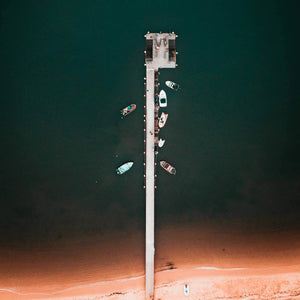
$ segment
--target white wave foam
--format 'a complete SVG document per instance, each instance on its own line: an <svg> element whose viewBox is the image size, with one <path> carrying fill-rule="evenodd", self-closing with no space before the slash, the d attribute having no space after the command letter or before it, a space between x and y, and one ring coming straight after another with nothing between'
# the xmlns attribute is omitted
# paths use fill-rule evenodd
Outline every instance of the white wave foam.
<svg viewBox="0 0 300 300"><path fill-rule="evenodd" d="M141 275L141 276L126 278L113 280L109 280L92 283L88 284L84 284L71 287L63 289L58 291L46 293L40 292L33 292L25 293L19 292L14 288L10 289L6 288L0 288L0 291L5 292L13 293L14 294L23 296L30 295L35 295L48 296L62 293L64 292L82 288L95 287L93 286L108 284L110 283L123 282L140 279L145 277L145 275ZM194 268L194 270L210 270L229 271L244 270L248 268L219 268L211 266L202 266L200 267ZM168 271L172 271L174 269L166 269L168 270L163 270L164 272Z"/></svg>
<svg viewBox="0 0 300 300"><path fill-rule="evenodd" d="M210 270L214 270L227 271L244 270L248 268L219 268L211 266L200 266L202 267L198 267L194 269Z"/></svg>
<svg viewBox="0 0 300 300"><path fill-rule="evenodd" d="M127 278L112 280L102 281L88 284L80 285L75 286L67 288L57 291L48 293L36 292L23 293L19 292L15 289L0 288L0 291L7 292L19 295L42 295L46 296L53 295L76 289L91 287L99 285L101 285L109 283L123 282L128 281L139 279L145 277L145 275L135 277Z"/></svg>

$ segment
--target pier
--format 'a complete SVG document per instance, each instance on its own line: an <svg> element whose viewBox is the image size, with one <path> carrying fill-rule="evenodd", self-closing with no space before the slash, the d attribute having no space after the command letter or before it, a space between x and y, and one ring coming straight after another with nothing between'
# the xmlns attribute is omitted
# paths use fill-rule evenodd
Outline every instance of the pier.
<svg viewBox="0 0 300 300"><path fill-rule="evenodd" d="M158 94L158 81L160 68L174 68L177 66L176 61L176 54L175 41L177 36L174 32L170 33L152 33L148 32L145 36L146 40L145 59L146 72L145 83L145 108L144 119L145 123L144 130L144 164L145 168L144 179L144 184L146 199L146 237L145 241L146 255L145 264L146 272L145 279L146 299L154 299L154 256L155 252L154 237L154 225L155 221L154 214L154 206L156 182L156 168L157 164L156 160L158 153L158 136L159 132L158 123L158 115L159 105L157 100Z"/></svg>

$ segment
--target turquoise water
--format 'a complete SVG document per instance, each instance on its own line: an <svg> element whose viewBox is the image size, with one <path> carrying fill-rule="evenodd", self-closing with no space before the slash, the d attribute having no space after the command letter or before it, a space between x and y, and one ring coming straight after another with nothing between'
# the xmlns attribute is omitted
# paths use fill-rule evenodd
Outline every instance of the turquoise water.
<svg viewBox="0 0 300 300"><path fill-rule="evenodd" d="M145 205L143 185L143 93L145 32L173 31L177 33L178 69L161 70L160 81L168 96L168 122L160 135L167 141L159 154L159 159L168 161L176 167L176 176L171 176L158 168L158 188L156 198L156 214L158 226L174 222L188 222L195 219L210 219L216 222L238 219L242 222L257 224L266 221L280 228L287 225L298 226L299 212L299 163L297 159L299 126L297 111L299 107L299 76L296 72L299 48L296 10L297 2L265 1L235 1L171 2L153 1L148 3L119 1L109 2L12 1L1 7L1 99L1 166L0 227L3 245L9 237L16 242L28 239L54 239L70 235L91 234L120 229L130 225L143 229ZM131 159L135 163L131 170L123 176L116 176L115 168ZM120 109L131 103L137 103L137 110L124 119L120 120ZM164 86L164 80L173 80L182 86L177 93Z"/></svg>

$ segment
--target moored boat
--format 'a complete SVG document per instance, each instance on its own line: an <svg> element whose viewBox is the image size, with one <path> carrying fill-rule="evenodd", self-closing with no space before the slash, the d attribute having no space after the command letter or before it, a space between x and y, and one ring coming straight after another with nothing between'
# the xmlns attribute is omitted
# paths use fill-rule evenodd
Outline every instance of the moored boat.
<svg viewBox="0 0 300 300"><path fill-rule="evenodd" d="M177 174L176 173L176 169L171 165L165 161L160 161L160 163L161 167L165 169L168 172L173 175Z"/></svg>
<svg viewBox="0 0 300 300"><path fill-rule="evenodd" d="M136 105L134 104L130 104L132 105L129 105L123 109L121 111L121 115L124 116L128 115L130 113L136 109Z"/></svg>
<svg viewBox="0 0 300 300"><path fill-rule="evenodd" d="M163 112L160 117L159 120L159 124L158 124L160 128L164 127L168 117L168 114L166 114Z"/></svg>
<svg viewBox="0 0 300 300"><path fill-rule="evenodd" d="M128 162L124 164L117 168L116 171L117 174L121 175L126 172L132 167L134 163L132 162Z"/></svg>
<svg viewBox="0 0 300 300"><path fill-rule="evenodd" d="M167 86L172 89L176 91L179 89L179 84L176 83L172 81L167 81L165 82L166 86Z"/></svg>
<svg viewBox="0 0 300 300"><path fill-rule="evenodd" d="M163 147L163 146L165 142L166 141L160 138L159 142L158 140L158 145L160 148Z"/></svg>
<svg viewBox="0 0 300 300"><path fill-rule="evenodd" d="M162 107L167 107L167 96L164 90L161 90L159 94L159 106Z"/></svg>

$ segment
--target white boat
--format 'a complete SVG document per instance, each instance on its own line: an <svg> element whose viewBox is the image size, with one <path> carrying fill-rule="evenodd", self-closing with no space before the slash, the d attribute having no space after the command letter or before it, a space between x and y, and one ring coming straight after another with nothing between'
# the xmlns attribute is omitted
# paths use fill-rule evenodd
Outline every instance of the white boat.
<svg viewBox="0 0 300 300"><path fill-rule="evenodd" d="M127 162L116 169L116 173L119 175L121 175L126 172L132 167L134 163L132 162Z"/></svg>
<svg viewBox="0 0 300 300"><path fill-rule="evenodd" d="M177 91L179 89L179 85L177 83L170 81L166 81L165 83L167 87L171 88L172 89Z"/></svg>
<svg viewBox="0 0 300 300"><path fill-rule="evenodd" d="M187 296L189 295L189 285L188 284L184 284L184 295Z"/></svg>
<svg viewBox="0 0 300 300"><path fill-rule="evenodd" d="M165 140L162 140L160 137L160 141L159 139L158 145L160 148L163 147L163 146L165 142Z"/></svg>
<svg viewBox="0 0 300 300"><path fill-rule="evenodd" d="M167 98L166 94L164 90L161 90L159 94L159 106L162 107L167 107Z"/></svg>
<svg viewBox="0 0 300 300"><path fill-rule="evenodd" d="M168 114L166 114L163 112L160 117L159 120L159 128L160 128L164 127L168 117Z"/></svg>

